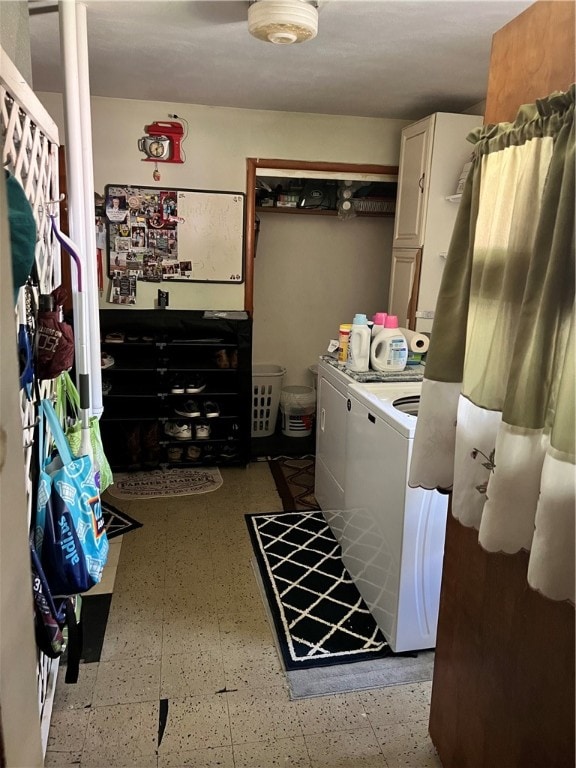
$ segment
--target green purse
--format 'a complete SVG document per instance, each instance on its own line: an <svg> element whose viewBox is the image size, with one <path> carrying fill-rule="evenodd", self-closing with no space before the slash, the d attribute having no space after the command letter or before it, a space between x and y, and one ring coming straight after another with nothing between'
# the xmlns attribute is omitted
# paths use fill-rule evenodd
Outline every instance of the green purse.
<svg viewBox="0 0 576 768"><path fill-rule="evenodd" d="M80 455L81 447L81 434L82 426L80 416L80 400L78 391L68 372L64 371L57 379L56 411L61 420L65 417L65 434L70 446L71 451L76 458ZM89 420L90 442L92 450L94 467L100 472L99 485L101 493L113 483L113 475L104 451L101 436L98 417L92 415Z"/></svg>

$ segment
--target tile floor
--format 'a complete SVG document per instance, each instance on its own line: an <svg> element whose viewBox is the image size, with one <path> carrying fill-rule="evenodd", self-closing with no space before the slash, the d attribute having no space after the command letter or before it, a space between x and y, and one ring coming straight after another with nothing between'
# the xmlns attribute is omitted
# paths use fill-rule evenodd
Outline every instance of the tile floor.
<svg viewBox="0 0 576 768"><path fill-rule="evenodd" d="M276 766L314 768L442 768L427 733L430 682L291 702L251 566L252 552L243 514L282 509L267 462L240 468L223 468L224 485L215 492L196 496L130 502L113 500L114 504L145 525L123 537L118 555L111 607L100 663L82 664L78 685L67 685L58 680L45 765L50 767L113 768L120 766L167 768L272 768ZM168 713L162 740L158 746L159 721L168 701Z"/></svg>

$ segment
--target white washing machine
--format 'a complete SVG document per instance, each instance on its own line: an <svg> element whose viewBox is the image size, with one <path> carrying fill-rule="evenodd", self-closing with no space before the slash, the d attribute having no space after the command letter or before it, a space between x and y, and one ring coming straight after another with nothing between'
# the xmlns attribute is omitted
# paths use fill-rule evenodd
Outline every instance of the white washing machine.
<svg viewBox="0 0 576 768"><path fill-rule="evenodd" d="M435 647L448 497L435 491L407 487L407 479L422 383L394 384L352 384L348 389L349 406L347 432L344 512L339 540L342 546L344 563L392 649L397 652Z"/></svg>

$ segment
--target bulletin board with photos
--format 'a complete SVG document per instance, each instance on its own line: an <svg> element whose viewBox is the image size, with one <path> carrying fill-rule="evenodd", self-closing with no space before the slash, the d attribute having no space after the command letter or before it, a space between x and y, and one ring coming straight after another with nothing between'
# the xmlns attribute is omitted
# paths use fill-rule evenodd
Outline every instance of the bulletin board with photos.
<svg viewBox="0 0 576 768"><path fill-rule="evenodd" d="M245 197L244 193L185 189L142 187L114 184L105 187L105 218L107 234L108 273L113 285L122 283L122 295L136 294L136 281L161 282L166 281L181 282L242 283L244 279L244 237Z"/></svg>

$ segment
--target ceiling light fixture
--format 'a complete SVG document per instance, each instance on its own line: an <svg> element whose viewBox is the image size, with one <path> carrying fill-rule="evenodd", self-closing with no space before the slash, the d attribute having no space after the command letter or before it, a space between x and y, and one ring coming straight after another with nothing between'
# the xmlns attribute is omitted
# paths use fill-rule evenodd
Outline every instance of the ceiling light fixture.
<svg viewBox="0 0 576 768"><path fill-rule="evenodd" d="M318 30L318 18L317 3L306 0L257 0L248 7L248 26L250 34L259 39L279 45L286 45L303 42L315 38Z"/></svg>

